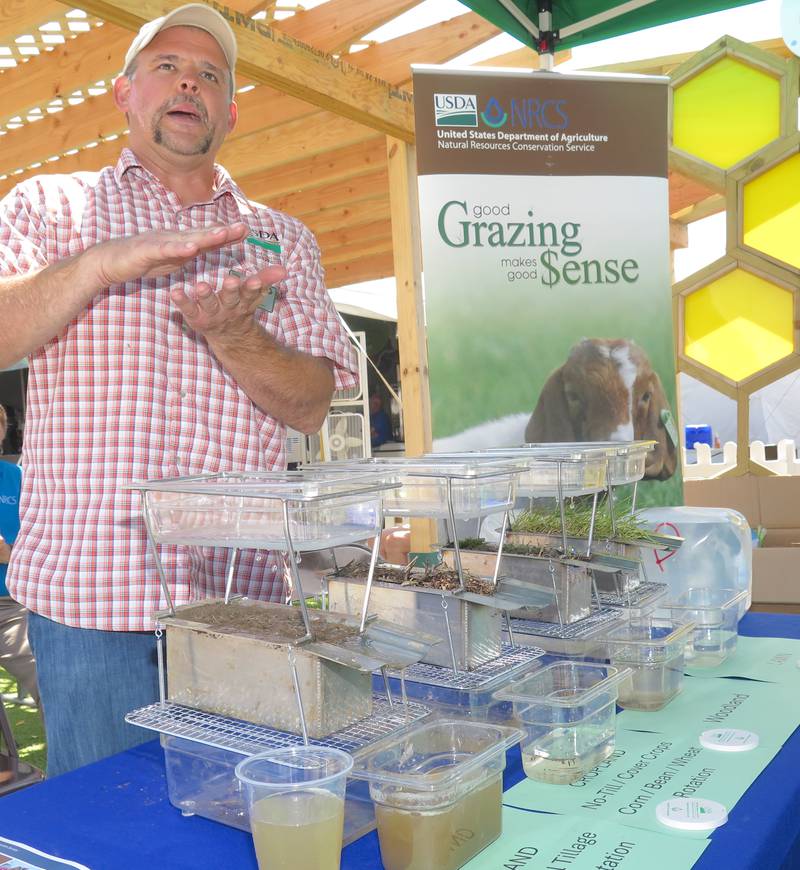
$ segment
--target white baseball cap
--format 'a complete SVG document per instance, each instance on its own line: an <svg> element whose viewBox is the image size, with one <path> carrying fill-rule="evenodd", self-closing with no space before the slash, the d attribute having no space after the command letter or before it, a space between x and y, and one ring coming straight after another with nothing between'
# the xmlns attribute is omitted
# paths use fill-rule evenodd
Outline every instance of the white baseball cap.
<svg viewBox="0 0 800 870"><path fill-rule="evenodd" d="M201 3L191 3L182 6L165 15L144 24L132 42L125 56L123 70L127 70L139 52L149 44L159 32L169 27L182 26L192 26L206 31L216 39L226 58L231 74L235 70L237 55L237 46L234 34L229 24L221 14L211 7Z"/></svg>

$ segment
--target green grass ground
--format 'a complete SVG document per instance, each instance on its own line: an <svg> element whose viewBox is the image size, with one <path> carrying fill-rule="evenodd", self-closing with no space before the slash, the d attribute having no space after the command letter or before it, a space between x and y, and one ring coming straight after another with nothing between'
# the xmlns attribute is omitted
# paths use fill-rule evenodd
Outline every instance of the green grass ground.
<svg viewBox="0 0 800 870"><path fill-rule="evenodd" d="M46 756L44 730L39 711L34 708L5 702L5 707L18 748L20 757L41 770L45 770ZM6 671L0 668L0 694L11 694L16 695L16 683Z"/></svg>

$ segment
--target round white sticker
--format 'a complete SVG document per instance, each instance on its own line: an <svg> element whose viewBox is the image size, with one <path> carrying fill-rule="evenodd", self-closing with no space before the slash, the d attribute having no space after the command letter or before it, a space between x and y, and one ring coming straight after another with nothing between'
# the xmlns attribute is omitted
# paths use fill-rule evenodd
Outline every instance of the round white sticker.
<svg viewBox="0 0 800 870"><path fill-rule="evenodd" d="M676 829L698 831L712 830L726 823L728 817L726 807L717 802L705 799L689 798L675 798L660 803L656 808L656 817L662 824Z"/></svg>
<svg viewBox="0 0 800 870"><path fill-rule="evenodd" d="M712 729L703 732L698 740L703 747L717 751L732 752L742 752L751 750L759 746L759 738L757 734L751 731L736 729Z"/></svg>

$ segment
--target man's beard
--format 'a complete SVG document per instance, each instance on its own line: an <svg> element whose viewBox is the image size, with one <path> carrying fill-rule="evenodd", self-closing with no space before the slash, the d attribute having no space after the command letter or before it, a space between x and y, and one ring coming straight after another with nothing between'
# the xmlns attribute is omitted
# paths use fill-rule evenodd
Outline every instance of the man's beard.
<svg viewBox="0 0 800 870"><path fill-rule="evenodd" d="M209 153L214 137L214 130L209 130L206 135L193 144L182 144L163 130L160 120L154 121L152 129L153 140L156 144L161 145L174 153L184 156L192 156Z"/></svg>
<svg viewBox="0 0 800 870"><path fill-rule="evenodd" d="M154 119L152 125L152 134L155 144L160 145L177 154L184 156L193 156L208 153L213 142L215 130L214 126L209 128L205 136L193 145L186 145L180 144L180 140L173 137L163 129L161 122L172 106L184 102L188 102L195 106L203 122L208 123L207 114L204 107L198 100L183 96L171 100L163 106L161 110Z"/></svg>

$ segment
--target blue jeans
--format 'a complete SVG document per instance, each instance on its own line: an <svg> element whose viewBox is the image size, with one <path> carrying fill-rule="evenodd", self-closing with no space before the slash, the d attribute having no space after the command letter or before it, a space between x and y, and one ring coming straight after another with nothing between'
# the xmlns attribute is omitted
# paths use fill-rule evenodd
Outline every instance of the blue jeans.
<svg viewBox="0 0 800 870"><path fill-rule="evenodd" d="M158 698L158 673L155 635L151 632L122 632L75 628L58 623L31 612L28 616L28 636L37 664L39 686L47 743L47 775L52 777L132 747L153 738L152 732L125 723L124 716L133 709L155 702Z"/></svg>

